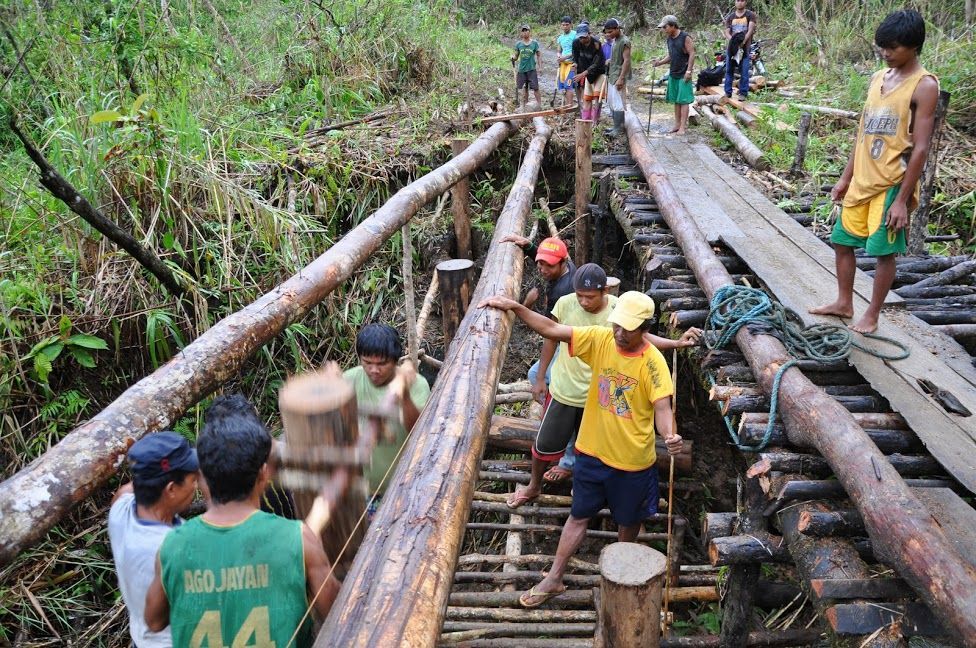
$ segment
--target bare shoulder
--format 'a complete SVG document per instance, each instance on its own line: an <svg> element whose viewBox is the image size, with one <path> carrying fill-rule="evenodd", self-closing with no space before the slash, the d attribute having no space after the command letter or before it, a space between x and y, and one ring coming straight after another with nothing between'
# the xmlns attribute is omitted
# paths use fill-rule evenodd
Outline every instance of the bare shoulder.
<svg viewBox="0 0 976 648"><path fill-rule="evenodd" d="M925 75L919 81L912 96L912 102L920 112L934 111L938 99L939 91L939 84L936 78L931 75Z"/></svg>

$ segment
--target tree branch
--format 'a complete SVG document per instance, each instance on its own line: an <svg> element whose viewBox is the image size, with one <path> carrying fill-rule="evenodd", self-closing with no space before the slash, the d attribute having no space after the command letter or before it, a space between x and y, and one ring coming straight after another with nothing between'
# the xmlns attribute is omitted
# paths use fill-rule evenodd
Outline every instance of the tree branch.
<svg viewBox="0 0 976 648"><path fill-rule="evenodd" d="M64 203L68 208L117 245L126 251L158 279L173 295L182 295L186 292L184 287L178 283L171 271L158 256L143 246L131 235L101 213L64 178L49 163L26 135L19 129L15 118L11 118L9 126L23 143L28 154L40 170L40 183L53 195Z"/></svg>

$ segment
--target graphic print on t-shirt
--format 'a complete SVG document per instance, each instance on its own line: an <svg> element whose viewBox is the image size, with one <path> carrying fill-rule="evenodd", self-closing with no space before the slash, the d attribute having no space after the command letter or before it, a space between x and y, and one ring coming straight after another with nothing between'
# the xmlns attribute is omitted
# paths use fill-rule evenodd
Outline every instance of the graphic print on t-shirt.
<svg viewBox="0 0 976 648"><path fill-rule="evenodd" d="M598 378L599 396L599 403L602 408L622 418L629 419L633 417L625 394L637 385L637 380L610 368L605 368Z"/></svg>

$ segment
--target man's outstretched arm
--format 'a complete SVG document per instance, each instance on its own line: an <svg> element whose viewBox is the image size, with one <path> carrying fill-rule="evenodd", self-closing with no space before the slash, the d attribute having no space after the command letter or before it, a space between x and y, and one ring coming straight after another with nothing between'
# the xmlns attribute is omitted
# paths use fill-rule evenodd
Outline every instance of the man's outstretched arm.
<svg viewBox="0 0 976 648"><path fill-rule="evenodd" d="M532 311L516 301L500 296L496 296L488 299L479 304L479 308L491 307L501 310L512 311L533 330L548 339L560 342L570 343L572 339L572 327L561 324L541 314Z"/></svg>

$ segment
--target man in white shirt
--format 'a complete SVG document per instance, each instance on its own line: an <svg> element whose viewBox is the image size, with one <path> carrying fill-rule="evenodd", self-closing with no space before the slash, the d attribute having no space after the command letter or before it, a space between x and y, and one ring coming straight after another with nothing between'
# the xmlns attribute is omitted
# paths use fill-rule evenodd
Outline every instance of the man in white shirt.
<svg viewBox="0 0 976 648"><path fill-rule="evenodd" d="M169 626L160 632L149 631L144 619L146 593L154 576L156 556L166 534L182 521L177 515L189 506L196 491L199 467L196 452L182 436L174 432L166 431L148 435L135 443L129 450L128 457L133 481L122 485L114 496L108 519L108 531L121 593L129 615L130 635L136 648L169 648L172 644Z"/></svg>

